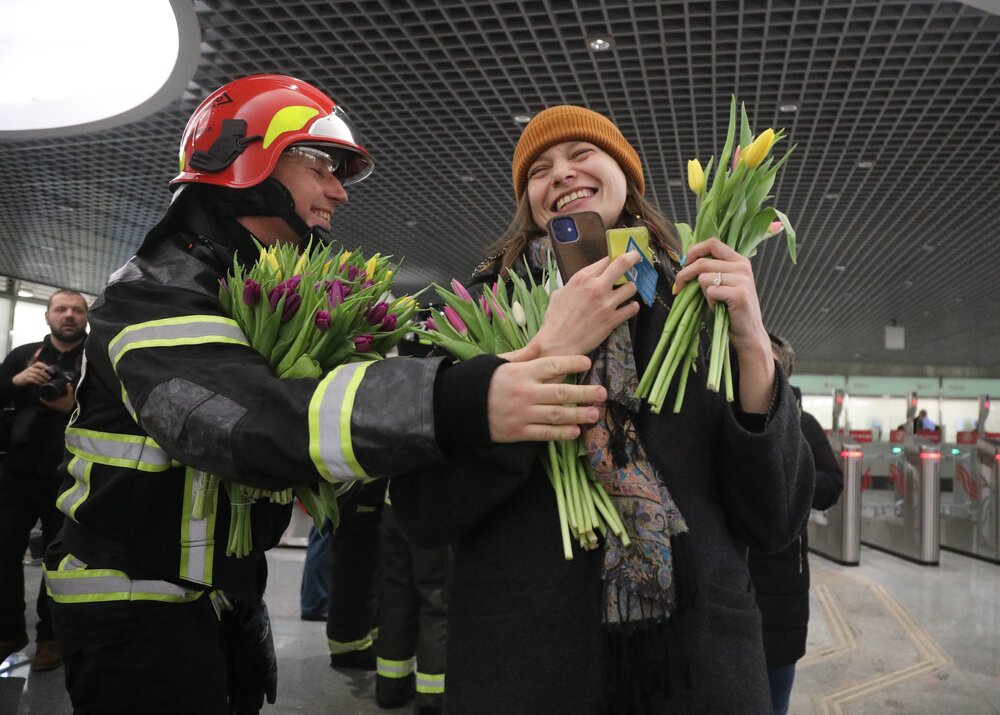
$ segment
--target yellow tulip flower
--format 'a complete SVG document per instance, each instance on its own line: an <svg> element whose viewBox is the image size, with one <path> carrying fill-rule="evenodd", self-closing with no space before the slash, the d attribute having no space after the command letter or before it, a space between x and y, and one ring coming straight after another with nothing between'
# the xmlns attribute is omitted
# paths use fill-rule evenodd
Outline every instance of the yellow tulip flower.
<svg viewBox="0 0 1000 715"><path fill-rule="evenodd" d="M775 140L775 133L772 128L768 128L754 140L746 150L742 153L741 158L749 168L755 168L763 162L771 148Z"/></svg>
<svg viewBox="0 0 1000 715"><path fill-rule="evenodd" d="M374 277L377 259L379 254L375 254L368 260L365 266L365 274L368 279L373 279Z"/></svg>
<svg viewBox="0 0 1000 715"><path fill-rule="evenodd" d="M342 269L352 254L352 251L344 251L341 257L340 264L340 268Z"/></svg>
<svg viewBox="0 0 1000 715"><path fill-rule="evenodd" d="M688 185L692 192L699 194L704 190L706 182L704 171L700 163L696 158L688 161L687 169L688 173Z"/></svg>

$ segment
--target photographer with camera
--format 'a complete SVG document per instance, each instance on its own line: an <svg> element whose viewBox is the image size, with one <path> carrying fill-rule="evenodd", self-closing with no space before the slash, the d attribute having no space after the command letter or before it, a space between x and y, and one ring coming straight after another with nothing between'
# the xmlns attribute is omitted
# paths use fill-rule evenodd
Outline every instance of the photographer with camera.
<svg viewBox="0 0 1000 715"><path fill-rule="evenodd" d="M87 302L77 291L60 289L50 297L45 314L50 333L42 341L17 347L7 357L0 368L0 406L13 405L14 415L9 434L3 434L7 453L0 474L0 662L28 644L25 616L23 559L33 526L40 518L44 545L48 545L62 525L63 515L55 505L61 478L57 470L64 453L64 433L75 404L75 388L79 378L87 327ZM37 646L31 668L36 671L49 670L60 666L61 655L54 637L44 583L37 599Z"/></svg>

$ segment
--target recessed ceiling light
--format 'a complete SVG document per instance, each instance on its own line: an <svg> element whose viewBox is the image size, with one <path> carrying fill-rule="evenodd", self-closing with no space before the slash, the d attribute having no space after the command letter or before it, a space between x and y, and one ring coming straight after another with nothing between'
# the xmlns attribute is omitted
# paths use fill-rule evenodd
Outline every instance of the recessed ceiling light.
<svg viewBox="0 0 1000 715"><path fill-rule="evenodd" d="M834 270L838 272L842 272L846 270L846 266L842 265L834 265Z"/></svg>
<svg viewBox="0 0 1000 715"><path fill-rule="evenodd" d="M798 105L794 103L786 103L779 106L779 111L783 113L793 113L797 112Z"/></svg>
<svg viewBox="0 0 1000 715"><path fill-rule="evenodd" d="M679 179L669 179L667 183L669 187L682 187L685 183Z"/></svg>
<svg viewBox="0 0 1000 715"><path fill-rule="evenodd" d="M863 169L870 169L874 167L874 162L866 160L858 161L857 167Z"/></svg>
<svg viewBox="0 0 1000 715"><path fill-rule="evenodd" d="M823 198L826 200L835 200L839 199L840 195L837 193L826 193Z"/></svg>
<svg viewBox="0 0 1000 715"><path fill-rule="evenodd" d="M470 175L464 175L460 176L460 178L463 182L470 183L475 181L474 177Z"/></svg>
<svg viewBox="0 0 1000 715"><path fill-rule="evenodd" d="M404 222L407 227L413 228L417 226L417 221L413 219L410 219Z"/></svg>
<svg viewBox="0 0 1000 715"><path fill-rule="evenodd" d="M184 90L198 66L201 35L193 4L168 0L96 0L84 4L74 0L50 0L46 2L0 3L0 25L3 29L3 40L0 44L0 76L4 77L4 90L0 102L0 136L33 134L51 136L111 127L141 118L173 102Z"/></svg>
<svg viewBox="0 0 1000 715"><path fill-rule="evenodd" d="M613 45L613 41L610 37L602 36L591 38L587 41L588 47L593 51L607 51L611 49Z"/></svg>
<svg viewBox="0 0 1000 715"><path fill-rule="evenodd" d="M34 293L27 290L22 289L18 291L18 297L26 298L30 298L34 297Z"/></svg>
<svg viewBox="0 0 1000 715"><path fill-rule="evenodd" d="M527 114L517 114L513 116L514 122L521 125L526 124L531 121L531 115Z"/></svg>

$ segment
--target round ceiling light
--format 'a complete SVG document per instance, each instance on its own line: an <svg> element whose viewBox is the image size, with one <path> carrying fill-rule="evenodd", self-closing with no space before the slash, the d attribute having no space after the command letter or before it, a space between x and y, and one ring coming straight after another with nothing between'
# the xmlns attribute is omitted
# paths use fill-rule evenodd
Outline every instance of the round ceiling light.
<svg viewBox="0 0 1000 715"><path fill-rule="evenodd" d="M200 57L201 34L192 2L181 0L90 0L84 4L75 0L50 0L44 3L0 3L0 76L4 77L4 90L0 98L0 138L67 135L112 127L147 116L180 97L195 71Z"/></svg>

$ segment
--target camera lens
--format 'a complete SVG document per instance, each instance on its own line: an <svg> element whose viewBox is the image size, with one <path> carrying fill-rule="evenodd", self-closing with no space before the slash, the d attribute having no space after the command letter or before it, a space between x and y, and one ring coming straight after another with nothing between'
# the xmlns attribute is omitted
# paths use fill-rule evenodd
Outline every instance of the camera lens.
<svg viewBox="0 0 1000 715"><path fill-rule="evenodd" d="M568 217L562 217L552 221L553 232L555 239L561 243L568 243L578 240L578 233L577 228L573 219Z"/></svg>

